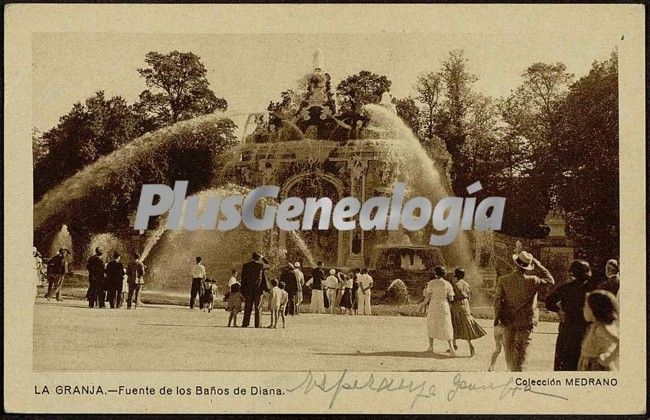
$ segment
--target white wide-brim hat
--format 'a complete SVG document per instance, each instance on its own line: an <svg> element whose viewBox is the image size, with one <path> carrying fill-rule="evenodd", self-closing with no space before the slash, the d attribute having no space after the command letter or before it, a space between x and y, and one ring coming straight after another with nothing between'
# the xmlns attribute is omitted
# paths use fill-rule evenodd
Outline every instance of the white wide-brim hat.
<svg viewBox="0 0 650 420"><path fill-rule="evenodd" d="M534 270L533 263L534 257L529 253L525 251L522 251L518 254L513 254L512 257L514 263L518 266L525 270Z"/></svg>

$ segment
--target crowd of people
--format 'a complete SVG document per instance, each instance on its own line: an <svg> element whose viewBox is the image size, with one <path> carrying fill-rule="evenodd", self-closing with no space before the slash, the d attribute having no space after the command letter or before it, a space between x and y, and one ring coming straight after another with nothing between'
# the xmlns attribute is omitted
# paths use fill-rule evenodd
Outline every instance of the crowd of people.
<svg viewBox="0 0 650 420"><path fill-rule="evenodd" d="M554 362L554 371L595 370L618 370L619 269L617 260L608 260L606 267L606 279L600 280L593 277L590 265L585 260L574 260L569 267L570 281L556 287L545 299L546 310L558 313L559 323ZM491 370L502 346L505 352L506 362L510 371L525 371L528 354L528 348L533 330L539 319L537 296L541 288L554 285L555 281L549 270L528 252L522 251L511 256L516 269L510 274L499 279L494 303L495 311L494 323L496 348L492 358Z"/></svg>
<svg viewBox="0 0 650 420"><path fill-rule="evenodd" d="M228 289L224 297L227 309L230 313L228 326L237 326L237 314L243 309L243 318L241 327L248 327L251 322L251 316L254 316L253 324L256 328L261 326L261 316L264 298L268 301L268 308L271 314L271 323L268 328L277 328L277 323L281 318L283 329L286 325L286 315L300 315L300 307L303 301L303 292L306 288L311 290L310 313L325 313L328 307L331 314L337 313L353 315L358 314L370 315L372 279L367 268L353 270L348 273L334 269L330 269L327 276L322 262L318 262L316 267L312 270L311 277L306 281L300 262L288 263L282 269L278 279L269 279L270 261L255 251L249 261L242 265L241 280L237 280L237 270L232 270L228 285ZM202 284L208 280L205 268L202 264L201 257L197 257L197 264L191 269L192 283L190 299L190 308L194 307L196 296L201 294ZM204 301L199 297L199 306L203 309Z"/></svg>
<svg viewBox="0 0 650 420"><path fill-rule="evenodd" d="M266 299L271 317L269 328L277 328L279 320L285 329L287 315L299 315L305 289L311 289L310 312L371 315L371 295L373 280L366 268L346 272L332 268L327 271L319 261L306 282L300 262L287 263L277 278L269 278L270 261L255 251L250 261L243 264L239 280L237 270L232 270L224 297L229 314L228 327L237 327L238 314L243 310L242 327L248 327L254 314L253 325L260 328L263 303ZM595 279L588 262L574 259L569 268L570 281L557 286L549 293L544 302L547 310L558 314L559 322L554 361L554 371L594 370L618 370L619 269L618 260L607 261L605 279ZM488 370L493 371L496 361L503 348L509 371L526 370L531 335L539 319L538 295L542 288L556 285L550 271L528 252L521 251L512 255L514 271L498 279L494 301L494 335L495 347ZM476 354L472 341L485 336L486 332L473 317L469 303L472 291L462 268L457 268L449 276L443 266L435 266L433 279L424 288L421 309L425 312L429 351L434 352L434 340L446 341L448 354L453 357L458 349L457 340L467 341L470 358ZM86 263L89 285L86 295L89 308L121 308L125 302L128 309L140 306L140 292L144 283L145 267L136 252L125 266L118 252L114 252L108 262L104 261L102 249L98 247ZM69 268L66 256L71 252L62 248L45 263L38 251L34 250L38 283L47 278L46 299L61 299L61 286ZM191 283L189 308L193 310L198 296L200 310L211 312L218 292L216 282L209 278L201 257L196 257L196 264L190 268Z"/></svg>

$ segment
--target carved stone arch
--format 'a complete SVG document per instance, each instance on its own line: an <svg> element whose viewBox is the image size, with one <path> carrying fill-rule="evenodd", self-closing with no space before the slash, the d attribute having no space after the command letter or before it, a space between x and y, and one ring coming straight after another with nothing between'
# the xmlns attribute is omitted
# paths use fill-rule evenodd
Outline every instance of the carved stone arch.
<svg viewBox="0 0 650 420"><path fill-rule="evenodd" d="M288 194L294 186L304 179L310 177L318 177L332 184L336 190L339 197L335 200L333 199L334 204L343 197L344 191L344 186L342 181L336 177L325 172L321 172L305 171L291 176L284 181L281 188L279 199L282 200L288 197ZM339 267L343 266L345 255L345 232L341 231L338 231L337 254L336 262ZM279 230L279 246L282 253L287 253L286 243L287 231Z"/></svg>
<svg viewBox="0 0 650 420"><path fill-rule="evenodd" d="M323 179L331 183L336 189L340 199L342 196L344 191L344 187L342 181L336 177L332 175L325 172L317 171L319 172L305 171L291 176L285 180L282 186L280 193L280 199L286 198L288 191L302 180L306 178L315 176Z"/></svg>

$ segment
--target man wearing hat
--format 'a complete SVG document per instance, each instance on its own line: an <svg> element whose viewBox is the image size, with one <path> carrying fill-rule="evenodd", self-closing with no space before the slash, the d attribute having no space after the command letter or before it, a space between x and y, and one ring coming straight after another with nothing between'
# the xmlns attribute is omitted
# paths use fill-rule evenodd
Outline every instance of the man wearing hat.
<svg viewBox="0 0 650 420"><path fill-rule="evenodd" d="M512 255L515 270L510 274L500 278L497 286L494 304L495 312L494 326L504 325L504 346L506 361L510 371L524 371L526 366L527 351L532 331L538 320L537 297L538 292L542 287L554 284L554 279L550 272L535 258L529 252L522 251L517 254ZM539 270L541 276L533 275L535 269Z"/></svg>
<svg viewBox="0 0 650 420"><path fill-rule="evenodd" d="M125 273L124 267L120 260L121 258L119 252L115 251L112 255L112 260L107 263L105 270L105 279L107 286L107 297L110 307L111 308L118 309L120 301L123 278Z"/></svg>
<svg viewBox="0 0 650 420"><path fill-rule="evenodd" d="M103 252L100 247L95 247L95 254L88 259L86 267L88 271L89 288L86 296L88 300L89 307L92 308L96 307L101 308L105 306L104 297L104 282L105 264L102 257Z"/></svg>
<svg viewBox="0 0 650 420"><path fill-rule="evenodd" d="M264 258L255 251L252 255L252 260L242 265L241 273L241 293L244 299L244 316L241 327L245 328L249 326L251 315L254 309L255 313L254 324L255 328L260 328L261 310L261 297L263 293L267 288L266 281L266 276L264 272L269 267Z"/></svg>
<svg viewBox="0 0 650 420"><path fill-rule="evenodd" d="M288 295L288 302L286 306L285 313L287 315L295 315L295 306L296 294L298 289L297 278L295 272L295 268L292 263L288 263L286 267L283 270L280 276L280 282L284 282L285 286L285 290Z"/></svg>
<svg viewBox="0 0 650 420"><path fill-rule="evenodd" d="M48 260L47 267L48 287L48 291L45 296L48 300L55 295L57 301L61 301L61 288L65 275L68 271L68 264L65 255L70 252L64 248L60 248L57 254Z"/></svg>

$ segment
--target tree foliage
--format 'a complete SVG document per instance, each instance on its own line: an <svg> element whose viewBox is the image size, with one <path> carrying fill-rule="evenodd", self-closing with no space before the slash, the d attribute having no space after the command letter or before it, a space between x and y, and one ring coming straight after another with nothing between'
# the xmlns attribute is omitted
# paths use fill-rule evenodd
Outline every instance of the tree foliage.
<svg viewBox="0 0 650 420"><path fill-rule="evenodd" d="M452 158L452 178L451 182L453 190L457 195L464 195L466 186L473 182L470 174L464 170L465 163L462 151L468 135L468 124L469 114L474 97L472 89L477 77L468 71L467 67L468 61L462 50L453 50L442 64L440 75L441 79L444 84L442 109L437 120L437 135L443 139Z"/></svg>
<svg viewBox="0 0 650 420"><path fill-rule="evenodd" d="M404 98L395 100L395 106L397 114L400 117L416 136L418 136L420 132L420 128L421 124L420 119L420 111L415 101L412 97L408 97Z"/></svg>
<svg viewBox="0 0 650 420"><path fill-rule="evenodd" d="M209 83L206 77L207 71L205 67L198 56L190 52L184 53L175 51L165 54L151 51L146 55L145 60L148 67L138 69L139 74L144 78L148 89L141 93L139 102L136 108L146 123L156 128L217 111L227 109L227 100L218 97L209 87Z"/></svg>
<svg viewBox="0 0 650 420"><path fill-rule="evenodd" d="M594 62L589 73L572 84L566 97L561 106L561 128L558 140L558 181L555 190L559 205L567 211L570 234L576 239L576 243L581 254L596 263L597 267L603 267L606 259L618 257L619 231L619 191L618 152L619 148L618 101L618 61L615 53L610 59L603 62Z"/></svg>
<svg viewBox="0 0 650 420"><path fill-rule="evenodd" d="M363 105L374 103L375 104L380 102L383 94L390 90L391 82L386 76L376 74L366 70L362 70L358 74L350 75L339 83L336 88L339 101L339 105L342 111L353 111L358 112Z"/></svg>
<svg viewBox="0 0 650 420"><path fill-rule="evenodd" d="M436 134L436 120L438 119L440 111L439 106L441 102L441 96L443 85L442 79L439 72L428 72L419 76L414 87L418 95L417 98L424 106L422 113L422 125L423 131L422 136L424 144L430 142Z"/></svg>
<svg viewBox="0 0 650 420"><path fill-rule="evenodd" d="M212 185L220 167L219 156L236 142L235 125L230 119L200 121L195 124L181 123L167 130L148 133L133 142L138 151L131 154L122 149L108 161L101 161L89 172L81 172L57 187L65 190L71 186L83 192L57 202L56 212L36 231L36 245L41 247L46 245L52 233L65 223L76 238L88 238L93 234L109 231L118 233L130 232L129 217L136 209L143 184L158 184L173 185L176 180L188 180L188 194L192 194Z"/></svg>
<svg viewBox="0 0 650 420"><path fill-rule="evenodd" d="M60 118L58 125L42 135L40 139L40 158L34 160L34 194L36 200L47 190L80 169L114 150L140 134L137 127L136 119L131 110L124 99L118 96L107 99L103 91L98 91L95 95L89 98L83 103L75 103L70 112Z"/></svg>
<svg viewBox="0 0 650 420"><path fill-rule="evenodd" d="M524 138L530 144L531 152L532 168L529 174L536 182L539 190L548 195L548 199L554 202L553 186L556 181L559 153L558 144L561 128L560 124L562 117L562 105L573 75L567 72L565 64L559 63L552 64L534 63L522 74L523 82L503 103L503 117L512 136Z"/></svg>

